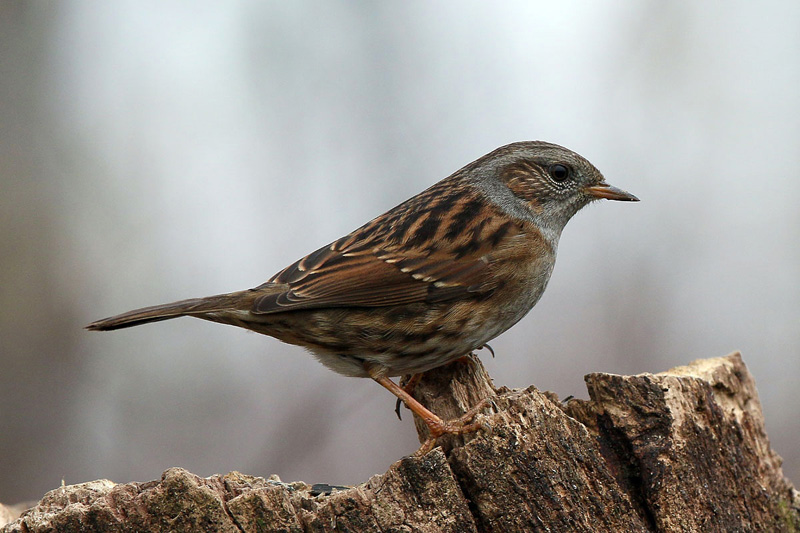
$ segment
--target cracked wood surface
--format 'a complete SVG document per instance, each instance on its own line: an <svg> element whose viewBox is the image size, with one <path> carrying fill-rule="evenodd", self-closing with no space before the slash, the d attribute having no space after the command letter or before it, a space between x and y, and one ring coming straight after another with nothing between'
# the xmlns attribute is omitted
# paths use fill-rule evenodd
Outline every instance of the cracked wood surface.
<svg viewBox="0 0 800 533"><path fill-rule="evenodd" d="M2 528L2 532L86 531L357 532L688 531L800 531L800 497L780 470L780 458L770 449L754 381L737 352L726 357L703 360L662 373L625 376L598 373L586 376L590 399L560 402L555 395L530 387L524 390L495 389L477 358L428 372L414 390L414 396L446 419L457 417L488 395L494 404L483 412L484 432L441 438L439 447L422 457L406 457L359 486L336 490L233 473L202 478L178 468L168 469L158 481L118 484L103 480L54 489L20 518ZM425 436L425 424L418 424L421 441Z"/></svg>

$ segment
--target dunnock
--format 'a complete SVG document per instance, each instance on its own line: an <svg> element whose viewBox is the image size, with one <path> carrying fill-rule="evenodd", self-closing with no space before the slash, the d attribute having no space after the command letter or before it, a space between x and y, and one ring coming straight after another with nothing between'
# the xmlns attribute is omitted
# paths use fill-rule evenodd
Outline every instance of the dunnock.
<svg viewBox="0 0 800 533"><path fill-rule="evenodd" d="M585 158L561 146L538 141L514 143L498 148L349 234L290 265L257 288L140 309L91 323L87 330L110 330L183 316L189 316L242 327L308 348L325 366L343 375L372 378L399 398L429 426L431 436L421 449L426 452L443 433L462 433L479 428L472 420L475 410L457 420L444 422L388 377L421 373L459 358L501 334L525 316L541 297L553 270L560 233L572 216L595 199L637 201L636 197L606 183L601 173Z"/></svg>

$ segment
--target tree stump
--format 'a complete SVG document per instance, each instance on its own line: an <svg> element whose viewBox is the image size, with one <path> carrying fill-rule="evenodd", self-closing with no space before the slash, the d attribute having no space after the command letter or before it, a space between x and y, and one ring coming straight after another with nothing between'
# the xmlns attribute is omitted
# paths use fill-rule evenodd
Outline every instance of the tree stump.
<svg viewBox="0 0 800 533"><path fill-rule="evenodd" d="M782 475L780 458L770 449L754 381L737 352L722 358L702 360L658 374L623 376L597 373L586 376L590 399L560 402L555 395L530 387L524 390L495 389L477 357L426 373L413 394L444 419L457 417L489 395L494 401L484 412L485 432L440 438L439 446L425 456L401 458L385 473L355 487L341 488L260 478L237 473L201 478L179 468L168 469L158 481L118 484L103 480L58 488L46 494L38 504L2 528L1 532L214 531L247 532L367 532L696 531L800 531L800 495ZM422 441L427 428L417 424Z"/></svg>

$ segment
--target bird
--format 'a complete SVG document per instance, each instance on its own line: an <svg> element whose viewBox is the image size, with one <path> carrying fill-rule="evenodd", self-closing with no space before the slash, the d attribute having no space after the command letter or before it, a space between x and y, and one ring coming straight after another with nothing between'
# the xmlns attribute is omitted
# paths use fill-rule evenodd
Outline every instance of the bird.
<svg viewBox="0 0 800 533"><path fill-rule="evenodd" d="M85 328L96 331L117 329L186 316L248 329L309 350L325 367L345 376L371 378L407 405L428 426L429 436L418 452L430 451L439 436L477 431L482 425L473 419L481 404L456 420L443 421L390 378L418 374L452 362L483 346L519 322L538 303L551 277L562 230L575 213L594 200L638 201L638 197L607 183L599 170L582 156L562 146L542 141L522 141L499 147L341 238L292 263L261 285L245 290L142 308L93 322Z"/></svg>

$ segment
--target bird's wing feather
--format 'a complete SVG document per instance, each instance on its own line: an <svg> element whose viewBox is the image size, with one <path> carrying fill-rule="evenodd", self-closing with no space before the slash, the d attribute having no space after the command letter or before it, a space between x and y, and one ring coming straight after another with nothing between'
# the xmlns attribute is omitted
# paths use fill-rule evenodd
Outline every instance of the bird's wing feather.
<svg viewBox="0 0 800 533"><path fill-rule="evenodd" d="M267 285L285 283L289 288L281 292L269 291L255 300L253 312L263 314L303 309L342 307L378 307L450 300L483 293L492 289L485 272L489 265L488 257L452 259L441 254L413 257L401 256L384 250L376 249L351 255L326 248L327 253L315 253L319 262L311 268L301 269L302 260L286 269Z"/></svg>
<svg viewBox="0 0 800 533"><path fill-rule="evenodd" d="M468 207L447 216L453 209L441 209L442 215L436 215L436 201L442 201L440 195L434 200L417 197L328 246L320 249L289 266L256 290L264 290L264 294L256 298L252 311L258 315L295 310L340 307L380 307L424 302L431 303L485 295L496 289L497 277L491 274L496 250L503 247L503 241L509 240L523 232L519 226L483 210L489 209L468 198L462 202ZM434 207L421 214L410 203L421 199ZM433 188L424 194L435 192Z"/></svg>

